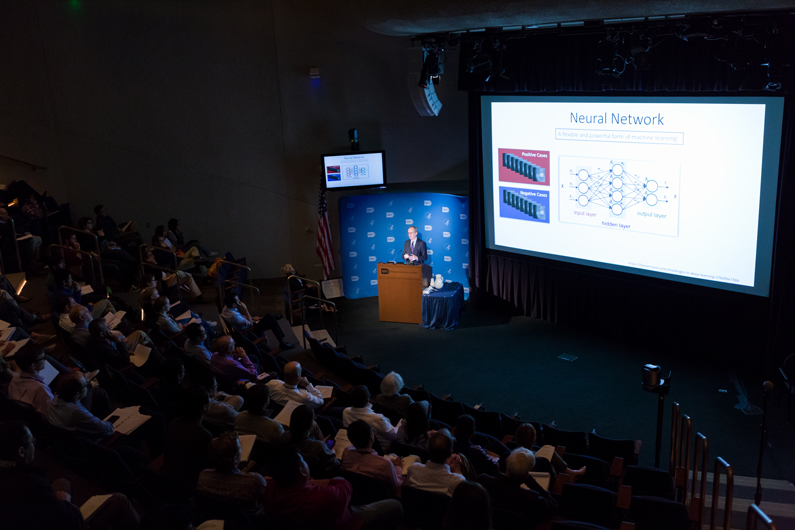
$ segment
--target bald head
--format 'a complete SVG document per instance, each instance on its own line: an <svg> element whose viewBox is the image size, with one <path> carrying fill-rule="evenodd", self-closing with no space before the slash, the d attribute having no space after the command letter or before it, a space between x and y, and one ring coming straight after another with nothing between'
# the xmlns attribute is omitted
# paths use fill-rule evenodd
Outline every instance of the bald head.
<svg viewBox="0 0 795 530"><path fill-rule="evenodd" d="M300 380L302 376L302 369L300 363L294 361L286 364L283 371L284 372L285 382L288 384L297 384Z"/></svg>
<svg viewBox="0 0 795 530"><path fill-rule="evenodd" d="M76 305L69 311L69 318L76 326L81 327L87 327L89 322L92 320L92 315L90 311L85 306L81 305Z"/></svg>
<svg viewBox="0 0 795 530"><path fill-rule="evenodd" d="M217 348L217 352L222 355L228 355L232 353L235 346L233 338L229 335L225 335L218 338L216 342Z"/></svg>

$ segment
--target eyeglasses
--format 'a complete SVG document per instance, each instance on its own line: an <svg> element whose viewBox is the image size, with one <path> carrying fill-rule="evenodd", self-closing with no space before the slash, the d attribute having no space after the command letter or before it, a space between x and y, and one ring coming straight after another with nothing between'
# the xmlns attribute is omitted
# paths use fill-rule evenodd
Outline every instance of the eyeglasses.
<svg viewBox="0 0 795 530"><path fill-rule="evenodd" d="M35 437L31 436L31 439L24 443L23 446L31 445L31 444L35 446L37 443L37 441Z"/></svg>

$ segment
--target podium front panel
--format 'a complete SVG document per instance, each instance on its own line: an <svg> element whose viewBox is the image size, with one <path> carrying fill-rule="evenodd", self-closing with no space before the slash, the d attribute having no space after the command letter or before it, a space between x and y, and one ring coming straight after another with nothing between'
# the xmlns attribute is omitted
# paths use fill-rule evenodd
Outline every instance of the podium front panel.
<svg viewBox="0 0 795 530"><path fill-rule="evenodd" d="M379 317L381 321L412 323L420 324L422 320L422 297L423 283L427 283L431 277L432 268L426 265L413 266L411 265L378 263Z"/></svg>

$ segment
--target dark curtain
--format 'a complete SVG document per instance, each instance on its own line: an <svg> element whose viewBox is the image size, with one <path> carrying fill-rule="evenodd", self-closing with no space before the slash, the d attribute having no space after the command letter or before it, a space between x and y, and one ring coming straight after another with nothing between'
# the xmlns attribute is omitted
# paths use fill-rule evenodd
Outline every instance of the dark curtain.
<svg viewBox="0 0 795 530"><path fill-rule="evenodd" d="M766 68L746 68L729 54L728 46L744 46L749 62L758 61L759 50L746 42L736 43L701 40L686 41L670 35L653 48L649 70L637 71L630 65L620 78L595 74L602 35L554 35L540 35L504 42L501 56L492 62L505 70L503 78L482 72L469 74L464 67L466 41L463 45L458 88L469 91L472 256L471 263L476 296L495 296L514 304L523 314L555 323L568 324L609 336L613 335L671 348L702 349L706 355L753 366L768 375L793 348L795 340L792 323L795 316L795 287L789 275L795 272L795 180L793 176L793 124L795 113L790 96L786 98L780 167L778 204L770 298L750 296L541 259L487 250L483 232L480 94L495 93L536 95L553 93L580 95L608 92L618 95L775 95L763 90L769 80ZM793 25L785 19L778 47L789 57L795 56ZM793 88L791 71L783 71L784 92Z"/></svg>

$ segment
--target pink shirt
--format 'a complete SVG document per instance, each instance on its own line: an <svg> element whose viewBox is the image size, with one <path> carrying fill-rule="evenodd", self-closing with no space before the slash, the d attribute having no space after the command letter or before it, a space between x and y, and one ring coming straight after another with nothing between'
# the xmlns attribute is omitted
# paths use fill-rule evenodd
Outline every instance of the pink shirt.
<svg viewBox="0 0 795 530"><path fill-rule="evenodd" d="M14 377L10 382L8 388L8 394L11 399L32 405L42 416L47 416L49 404L53 399L53 394L51 390L43 381L43 377L36 374L21 373L18 377Z"/></svg>
<svg viewBox="0 0 795 530"><path fill-rule="evenodd" d="M349 447L343 452L342 459L342 469L384 481L385 481L392 492L397 493L402 481L402 472L399 476L396 472L394 464L388 459L379 455L373 450L358 450L353 447Z"/></svg>

